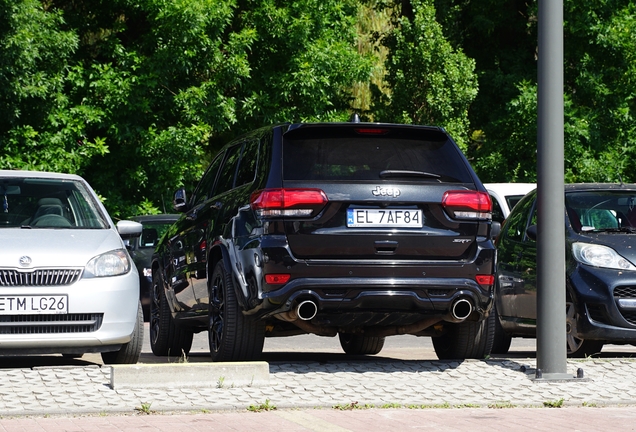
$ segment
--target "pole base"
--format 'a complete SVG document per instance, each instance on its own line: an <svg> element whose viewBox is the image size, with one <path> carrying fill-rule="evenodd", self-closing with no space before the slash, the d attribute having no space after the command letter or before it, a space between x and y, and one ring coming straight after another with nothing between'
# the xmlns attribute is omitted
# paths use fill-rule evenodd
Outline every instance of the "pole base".
<svg viewBox="0 0 636 432"><path fill-rule="evenodd" d="M575 380L582 381L586 381L589 379L584 378L584 371L580 367L577 371L576 376L566 373L545 373L540 369L536 369L535 379L534 377L531 381L540 382L561 382Z"/></svg>

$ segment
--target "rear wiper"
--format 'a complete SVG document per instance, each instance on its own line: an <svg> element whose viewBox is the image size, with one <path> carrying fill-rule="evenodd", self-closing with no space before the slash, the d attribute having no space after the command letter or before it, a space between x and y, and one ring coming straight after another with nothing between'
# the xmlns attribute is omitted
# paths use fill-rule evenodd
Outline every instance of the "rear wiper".
<svg viewBox="0 0 636 432"><path fill-rule="evenodd" d="M21 229L32 229L32 226L28 225L21 225Z"/></svg>
<svg viewBox="0 0 636 432"><path fill-rule="evenodd" d="M380 178L398 177L405 178L425 178L440 179L441 177L440 175L432 173L420 171L404 170L384 170L379 173Z"/></svg>
<svg viewBox="0 0 636 432"><path fill-rule="evenodd" d="M616 233L636 233L636 227L628 226L624 226L626 227L610 228L603 228L595 229L591 227L582 227L581 231L586 233L590 232L597 233L601 232ZM585 229L588 228L590 229Z"/></svg>

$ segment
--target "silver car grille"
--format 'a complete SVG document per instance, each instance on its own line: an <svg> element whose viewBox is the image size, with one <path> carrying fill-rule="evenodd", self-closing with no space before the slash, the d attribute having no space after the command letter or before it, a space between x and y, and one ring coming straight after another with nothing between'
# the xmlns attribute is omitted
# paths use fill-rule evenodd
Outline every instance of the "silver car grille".
<svg viewBox="0 0 636 432"><path fill-rule="evenodd" d="M31 286L57 286L70 285L76 282L80 277L82 273L82 268L75 268L73 269L39 269L27 271L12 269L0 269L0 287L6 286L8 287Z"/></svg>
<svg viewBox="0 0 636 432"><path fill-rule="evenodd" d="M103 313L95 313L93 314L47 314L25 315L4 315L0 316L0 334L49 334L72 333L84 333L97 331L101 326L103 319Z"/></svg>

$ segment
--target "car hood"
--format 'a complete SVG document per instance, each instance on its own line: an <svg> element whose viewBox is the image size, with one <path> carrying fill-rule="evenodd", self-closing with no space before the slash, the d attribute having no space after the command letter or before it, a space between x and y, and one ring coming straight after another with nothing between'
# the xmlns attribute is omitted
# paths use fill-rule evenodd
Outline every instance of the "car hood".
<svg viewBox="0 0 636 432"><path fill-rule="evenodd" d="M2 244L0 251L0 266L8 268L71 267L84 267L89 260L100 254L112 250L124 248L123 242L117 232L113 229L78 230L60 229L1 229L0 234L0 240ZM20 266L20 257L29 257L32 263L28 266Z"/></svg>

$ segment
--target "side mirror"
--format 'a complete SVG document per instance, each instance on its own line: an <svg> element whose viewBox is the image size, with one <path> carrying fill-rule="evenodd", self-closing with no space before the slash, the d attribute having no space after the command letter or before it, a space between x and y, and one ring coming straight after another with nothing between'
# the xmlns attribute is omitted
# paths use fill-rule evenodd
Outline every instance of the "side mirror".
<svg viewBox="0 0 636 432"><path fill-rule="evenodd" d="M526 233L529 238L534 241L536 241L537 237L537 227L536 225L532 225L527 228Z"/></svg>
<svg viewBox="0 0 636 432"><path fill-rule="evenodd" d="M173 209L177 212L182 213L187 211L187 201L185 188L180 188L174 193L173 204Z"/></svg>
<svg viewBox="0 0 636 432"><path fill-rule="evenodd" d="M143 229L143 225L137 222L126 220L122 220L116 223L117 230L121 238L125 241L134 238L139 237L141 234Z"/></svg>

